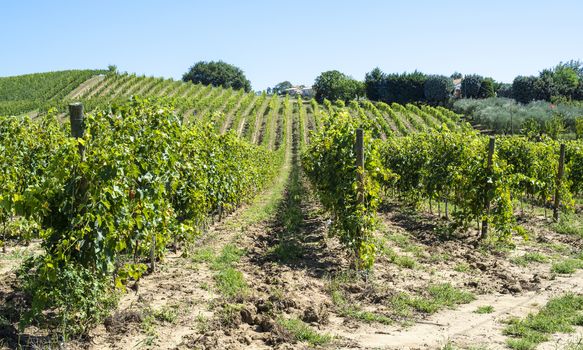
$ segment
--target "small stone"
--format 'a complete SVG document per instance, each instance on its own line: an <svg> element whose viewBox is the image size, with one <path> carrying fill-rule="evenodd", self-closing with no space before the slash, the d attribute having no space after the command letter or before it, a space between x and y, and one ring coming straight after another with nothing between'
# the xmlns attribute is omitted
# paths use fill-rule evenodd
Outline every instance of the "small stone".
<svg viewBox="0 0 583 350"><path fill-rule="evenodd" d="M259 324L259 327L262 332L268 332L274 329L275 327L275 323L273 320L263 317L265 318L262 318L258 324Z"/></svg>
<svg viewBox="0 0 583 350"><path fill-rule="evenodd" d="M347 291L348 291L351 293L362 293L363 291L363 287L357 284L351 284L346 287Z"/></svg>
<svg viewBox="0 0 583 350"><path fill-rule="evenodd" d="M532 283L533 283L537 284L541 282L541 279L539 275L538 274L534 274L530 281Z"/></svg>
<svg viewBox="0 0 583 350"><path fill-rule="evenodd" d="M486 271L488 268L488 266L482 262L476 262L475 264L478 269L482 271Z"/></svg>
<svg viewBox="0 0 583 350"><path fill-rule="evenodd" d="M246 308L245 308L240 311L242 321L247 324L252 325L255 323L254 316L253 312L250 310Z"/></svg>
<svg viewBox="0 0 583 350"><path fill-rule="evenodd" d="M329 320L329 313L326 307L321 303L317 308L310 306L304 311L302 318L303 321L308 323L327 324Z"/></svg>
<svg viewBox="0 0 583 350"><path fill-rule="evenodd" d="M505 284L504 285L503 287L511 293L513 293L513 294L522 292L522 287L520 283L516 281L510 281Z"/></svg>

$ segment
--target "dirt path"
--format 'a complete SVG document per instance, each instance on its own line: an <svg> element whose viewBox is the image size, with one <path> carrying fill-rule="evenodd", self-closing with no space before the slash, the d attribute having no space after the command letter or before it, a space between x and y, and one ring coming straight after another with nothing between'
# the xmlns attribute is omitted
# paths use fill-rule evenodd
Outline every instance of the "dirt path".
<svg viewBox="0 0 583 350"><path fill-rule="evenodd" d="M268 98L267 97L261 106L258 110L256 114L255 123L253 130L252 129L253 133L251 138L251 142L255 144L259 143L258 142L259 136L261 132L261 127L265 118L266 117L265 112L269 104L270 99Z"/></svg>
<svg viewBox="0 0 583 350"><path fill-rule="evenodd" d="M547 303L549 299L567 292L583 291L583 270L570 277L559 277L555 280L542 285L542 292L529 292L521 295L501 294L481 295L473 302L461 306L454 310L446 310L433 315L409 328L391 327L367 327L346 332L337 332L338 335L351 339L359 344L359 348L381 349L439 349L450 341L463 349L479 345L487 346L487 349L507 349L505 342L507 338L501 333L505 325L501 322L512 316L519 317L525 317L528 313L535 312ZM495 311L489 314L480 314L474 313L478 306L491 305ZM581 332L557 337L561 339L561 344L566 341L579 339ZM539 349L556 349L556 342L549 342L542 345Z"/></svg>
<svg viewBox="0 0 583 350"><path fill-rule="evenodd" d="M237 135L242 138L243 133L243 129L247 120L247 117L257 102L258 96L254 96L253 99L245 109L241 115L241 120L237 126L236 125L237 131ZM227 130L229 130L235 127L235 125L231 125L229 129Z"/></svg>
<svg viewBox="0 0 583 350"><path fill-rule="evenodd" d="M81 96L87 92L87 91L95 86L105 79L105 75L98 75L88 79L88 80L84 82L68 94L68 96L64 98L67 99L75 99Z"/></svg>

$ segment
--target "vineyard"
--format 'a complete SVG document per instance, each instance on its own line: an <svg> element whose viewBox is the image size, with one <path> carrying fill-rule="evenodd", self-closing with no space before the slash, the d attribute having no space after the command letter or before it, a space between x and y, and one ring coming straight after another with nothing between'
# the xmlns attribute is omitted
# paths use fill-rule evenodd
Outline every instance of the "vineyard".
<svg viewBox="0 0 583 350"><path fill-rule="evenodd" d="M519 136L488 137L471 128L463 116L441 106L372 102L365 99L346 102L262 94L124 73L88 70L47 73L0 79L0 121L0 348L51 348L65 342L72 348L285 349L308 347L355 349L391 348L466 349L498 348L533 349L549 340L566 347L581 330L583 304L573 292L583 288L583 141ZM540 327L542 317L559 309L570 313L555 317L561 325Z"/></svg>

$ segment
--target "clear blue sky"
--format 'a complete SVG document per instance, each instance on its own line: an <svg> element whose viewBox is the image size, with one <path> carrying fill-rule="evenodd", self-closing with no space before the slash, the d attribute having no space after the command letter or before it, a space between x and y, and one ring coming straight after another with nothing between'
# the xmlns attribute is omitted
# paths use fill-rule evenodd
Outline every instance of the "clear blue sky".
<svg viewBox="0 0 583 350"><path fill-rule="evenodd" d="M386 72L420 71L448 75L455 71L480 74L509 82L517 75L529 75L568 59L583 59L583 0L532 1L448 1L414 0L410 1L366 0L349 1L337 0L243 1L209 0L205 1L151 0L53 0L49 1L15 0L0 0L0 76L65 69L104 68L109 64L116 64L120 71L179 79L186 70L197 61L222 59L243 69L255 89L264 89L284 80L299 84L311 85L318 74L326 70L336 69L362 80L365 74L377 65Z"/></svg>

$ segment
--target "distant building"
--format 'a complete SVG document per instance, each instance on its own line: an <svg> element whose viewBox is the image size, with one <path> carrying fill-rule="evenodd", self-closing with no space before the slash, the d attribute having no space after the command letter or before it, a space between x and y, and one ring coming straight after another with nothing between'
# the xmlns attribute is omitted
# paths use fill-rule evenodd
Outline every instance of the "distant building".
<svg viewBox="0 0 583 350"><path fill-rule="evenodd" d="M302 90L300 87L294 86L293 87L283 90L281 94L284 95L289 95L293 96L300 95L302 94Z"/></svg>
<svg viewBox="0 0 583 350"><path fill-rule="evenodd" d="M459 79L455 79L453 80L454 88L453 94L454 98L461 98L461 86L462 80L461 78Z"/></svg>
<svg viewBox="0 0 583 350"><path fill-rule="evenodd" d="M314 97L314 90L310 87L304 87L301 91L302 97L310 98Z"/></svg>

